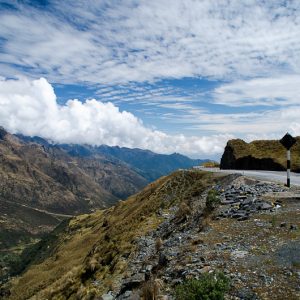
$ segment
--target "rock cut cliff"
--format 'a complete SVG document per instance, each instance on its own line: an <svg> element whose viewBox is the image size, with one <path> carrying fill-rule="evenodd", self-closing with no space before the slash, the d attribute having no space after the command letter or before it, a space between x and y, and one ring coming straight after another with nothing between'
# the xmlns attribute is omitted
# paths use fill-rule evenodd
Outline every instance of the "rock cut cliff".
<svg viewBox="0 0 300 300"><path fill-rule="evenodd" d="M265 170L284 171L286 168L286 149L282 146L278 140L258 140L248 143L240 139L234 139L229 141L228 141L221 159L220 169L227 169L250 170ZM291 149L291 170L295 172L300 172L300 137L296 137L297 142Z"/></svg>

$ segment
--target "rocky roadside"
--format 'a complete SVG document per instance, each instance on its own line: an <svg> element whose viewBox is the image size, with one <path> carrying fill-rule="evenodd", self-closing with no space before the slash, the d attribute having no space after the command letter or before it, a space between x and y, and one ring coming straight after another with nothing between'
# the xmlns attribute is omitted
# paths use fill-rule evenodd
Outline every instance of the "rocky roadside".
<svg viewBox="0 0 300 300"><path fill-rule="evenodd" d="M166 211L162 210L157 214L164 220L157 229L146 236L136 239L137 251L129 255L127 277L121 279L116 287L107 294L102 296L103 300L141 299L145 284L151 284L153 289L157 291L158 299L173 299L174 286L189 278L198 278L204 273L219 270L231 278L231 291L225 296L229 299L300 299L300 200L295 197L284 197L287 189L280 185L253 180L242 176L226 176L226 180L220 184L209 188L219 191L220 206L208 215L204 212L208 190L190 201L185 208L175 206ZM297 191L293 191L291 195L297 195Z"/></svg>

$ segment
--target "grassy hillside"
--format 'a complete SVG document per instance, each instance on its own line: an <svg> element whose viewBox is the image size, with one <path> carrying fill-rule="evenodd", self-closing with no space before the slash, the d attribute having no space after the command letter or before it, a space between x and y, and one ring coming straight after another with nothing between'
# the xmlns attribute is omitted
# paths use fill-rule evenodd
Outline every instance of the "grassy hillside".
<svg viewBox="0 0 300 300"><path fill-rule="evenodd" d="M121 199L125 199L139 191L153 178L157 178L178 168L185 168L193 165L195 161L177 154L171 155L161 155L145 150L114 147L94 147L86 145L54 145L39 137L29 137L10 134L0 127L0 201L2 209L0 211L0 260L1 266L6 270L0 277L6 276L10 271L11 251L14 260L26 245L37 241L44 234L51 231L61 220L77 214L88 213L100 208L106 208L111 206Z"/></svg>
<svg viewBox="0 0 300 300"><path fill-rule="evenodd" d="M286 149L282 146L278 140L259 140L247 143L240 139L236 139L228 141L228 142L221 160L221 168L226 169L245 169L245 168L273 170L285 170L286 166ZM291 148L291 165L292 171L300 172L300 137L297 137L297 143Z"/></svg>
<svg viewBox="0 0 300 300"><path fill-rule="evenodd" d="M162 221L158 210L164 210L197 196L209 185L213 182L210 174L204 172L194 171L187 172L181 171L160 179L146 187L143 191L112 208L87 215L78 216L70 220L67 226L60 231L55 241L43 247L46 251L39 250L39 255L45 257L39 265L34 262L23 275L13 281L11 299L25 299L37 294L37 299L78 299L88 299L88 295L100 294L119 284L121 278L126 277L127 267L127 258L133 254L136 249L135 239L156 228ZM100 281L101 285L95 287L95 282Z"/></svg>
<svg viewBox="0 0 300 300"><path fill-rule="evenodd" d="M0 266L8 271L0 273L0 278L7 275L10 271L11 261L17 259L20 252L27 244L31 244L58 225L61 220L77 214L87 213L99 208L109 207L116 203L119 199L135 193L146 185L146 180L123 163L116 162L100 156L95 159L88 159L70 156L64 151L56 147L50 147L46 144L24 141L0 128L0 244Z"/></svg>
<svg viewBox="0 0 300 300"><path fill-rule="evenodd" d="M27 269L19 276L14 278L0 289L0 296L6 294L6 299L80 299L84 300L95 299L111 299L107 294L110 290L118 300L123 299L165 299L174 294L174 290L183 282L190 279L201 280L208 272L222 272L232 279L227 299L264 299L268 300L299 299L299 286L300 256L298 251L300 243L299 199L300 195L297 190L286 192L283 186L261 182L238 175L225 175L195 170L178 171L147 186L144 190L111 208L90 214L78 216L64 222L49 236L23 253L23 266ZM274 210L274 204L279 203L281 207ZM236 216L246 217L239 221ZM259 198L252 202L254 196Z"/></svg>

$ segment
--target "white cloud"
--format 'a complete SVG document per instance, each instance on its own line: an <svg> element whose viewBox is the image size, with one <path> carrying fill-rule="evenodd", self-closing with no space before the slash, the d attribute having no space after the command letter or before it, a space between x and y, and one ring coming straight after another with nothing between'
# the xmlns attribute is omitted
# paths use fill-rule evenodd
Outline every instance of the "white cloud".
<svg viewBox="0 0 300 300"><path fill-rule="evenodd" d="M118 1L81 1L52 1L48 9L43 10L17 3L19 10L2 11L0 19L0 37L3 37L0 58L3 63L8 64L17 71L32 76L46 75L52 82L69 83L83 82L96 83L114 83L153 80L164 78L177 78L198 76L228 80L261 76L265 77L287 73L300 74L300 1L289 1L284 5L279 1L229 1L219 0L215 1L171 0L136 1L132 0ZM3 77L9 75L2 72Z"/></svg>
<svg viewBox="0 0 300 300"><path fill-rule="evenodd" d="M229 106L255 106L259 105L272 106L283 106L300 104L300 75L284 75L271 78L257 78L253 79L236 81L232 83L222 85L215 90L213 95L215 103L222 104Z"/></svg>
<svg viewBox="0 0 300 300"><path fill-rule="evenodd" d="M0 122L12 131L31 135L36 134L61 142L70 142L118 144L123 146L147 148L160 152L176 151L191 154L221 153L228 137L233 135L248 139L256 137L277 137L289 130L293 134L300 134L299 116L300 112L300 1L295 1L261 1L253 0L241 1L205 0L201 1L181 0L67 1L52 1L44 10L16 2L17 10L0 10L0 76L12 77L17 73L33 78L44 76L51 82L66 83L97 84L100 101L90 100L83 103L72 99L64 105L58 105L52 87L44 80L2 80L0 88L1 103L0 112ZM197 133L208 132L214 136L201 138L167 134L147 128L132 114L120 110L108 101L130 106L135 110L135 105L146 114L152 114L166 122L160 126L179 125L174 130L187 132L189 128ZM210 79L219 79L227 81L211 93L207 86L204 94L200 96L201 88L189 91L183 86L177 89L173 86L155 81L164 78L183 78L187 76ZM210 105L209 101L227 106L223 112L216 106ZM149 81L146 85L137 82Z"/></svg>
<svg viewBox="0 0 300 300"><path fill-rule="evenodd" d="M74 143L98 145L102 144L144 148L161 153L178 152L195 156L210 156L222 152L225 144L230 135L215 135L208 137L187 137L183 135L169 135L161 131L149 129L143 125L142 121L129 112L121 111L114 104L101 102L94 99L83 102L76 100L70 100L64 105L59 105L56 100L56 96L52 87L44 78L37 80L29 80L23 77L16 80L6 80L2 78L0 82L0 124L12 133L19 133L32 136L37 135L59 143Z"/></svg>
<svg viewBox="0 0 300 300"><path fill-rule="evenodd" d="M221 133L234 135L249 141L257 138L262 139L280 139L287 131L294 135L300 135L300 123L299 119L300 113L300 106L290 106L288 107L282 107L276 110L272 110L244 113L210 113L198 111L193 111L177 120L171 117L172 121L176 123L191 124L187 127L191 131L211 132L212 134Z"/></svg>

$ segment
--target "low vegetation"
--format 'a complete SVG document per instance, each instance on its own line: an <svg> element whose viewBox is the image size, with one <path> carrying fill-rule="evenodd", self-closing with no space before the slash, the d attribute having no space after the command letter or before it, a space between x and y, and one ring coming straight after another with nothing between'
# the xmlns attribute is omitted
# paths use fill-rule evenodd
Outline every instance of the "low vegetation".
<svg viewBox="0 0 300 300"><path fill-rule="evenodd" d="M35 295L41 299L61 299L76 298L79 292L81 299L86 299L95 293L100 296L118 284L120 278L126 277L127 259L135 250L136 245L133 240L144 235L158 227L162 220L158 212L183 203L188 204L189 199L201 194L212 182L212 174L195 170L193 171L178 171L149 185L141 192L135 195L111 208L88 215L84 215L76 217L67 222L53 241L46 244L40 250L39 255L41 259L37 261L33 261L24 274L12 282L11 299L20 299L29 298ZM161 241L157 240L157 252L161 247ZM101 285L97 286L93 283L100 281Z"/></svg>
<svg viewBox="0 0 300 300"><path fill-rule="evenodd" d="M221 165L217 162L213 161L209 161L207 162L203 162L205 163L201 164L202 167L207 168L219 168L220 166Z"/></svg>
<svg viewBox="0 0 300 300"><path fill-rule="evenodd" d="M206 200L206 207L208 211L211 211L217 207L220 203L220 199L217 191L213 189L209 191Z"/></svg>
<svg viewBox="0 0 300 300"><path fill-rule="evenodd" d="M229 290L230 284L230 280L222 273L204 273L199 280L195 279L191 279L187 280L183 283L177 286L175 292L175 296L176 300L220 300L224 299L225 293Z"/></svg>
<svg viewBox="0 0 300 300"><path fill-rule="evenodd" d="M152 279L148 281L144 283L144 284L142 287L142 294L143 300L157 300L159 299L159 295L162 284L161 280L156 279Z"/></svg>

